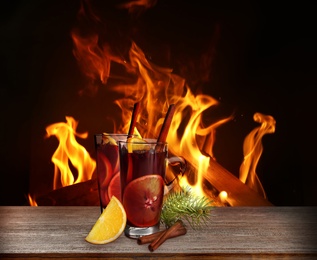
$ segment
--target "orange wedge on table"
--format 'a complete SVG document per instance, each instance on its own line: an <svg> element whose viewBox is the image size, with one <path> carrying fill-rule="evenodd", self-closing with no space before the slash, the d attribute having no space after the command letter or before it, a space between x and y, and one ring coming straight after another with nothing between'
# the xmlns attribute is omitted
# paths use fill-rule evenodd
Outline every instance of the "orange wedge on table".
<svg viewBox="0 0 317 260"><path fill-rule="evenodd" d="M126 225L127 218L126 213L120 201L114 196L112 196L110 201L106 208L103 211L99 217L89 233L85 239L88 242L94 244L105 244L113 241L117 239L123 232Z"/></svg>

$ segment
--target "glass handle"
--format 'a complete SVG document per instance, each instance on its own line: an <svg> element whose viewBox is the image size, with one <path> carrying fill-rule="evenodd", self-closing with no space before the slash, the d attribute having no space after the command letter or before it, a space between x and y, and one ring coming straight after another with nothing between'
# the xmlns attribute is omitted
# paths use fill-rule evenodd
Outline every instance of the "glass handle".
<svg viewBox="0 0 317 260"><path fill-rule="evenodd" d="M177 166L177 170L178 172L174 175L176 175L172 180L165 184L168 186L172 184L179 174L181 174L183 176L186 171L187 165L187 164L186 160L182 157L176 156L172 156L174 157L167 158L167 162L169 166L173 167L175 169ZM174 172L175 174L175 171Z"/></svg>

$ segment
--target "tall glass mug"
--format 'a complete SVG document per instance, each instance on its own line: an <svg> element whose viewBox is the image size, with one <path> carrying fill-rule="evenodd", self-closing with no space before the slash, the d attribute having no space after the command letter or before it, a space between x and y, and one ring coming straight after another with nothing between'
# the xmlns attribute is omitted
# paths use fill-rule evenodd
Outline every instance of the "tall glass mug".
<svg viewBox="0 0 317 260"><path fill-rule="evenodd" d="M108 204L112 196L114 195L120 200L121 196L120 177L119 150L118 152L118 142L123 140L127 140L128 136L127 134L102 133L104 134L95 134L94 136L96 153L97 161L96 160L97 168L97 174L98 188L100 201L101 213Z"/></svg>
<svg viewBox="0 0 317 260"><path fill-rule="evenodd" d="M168 158L168 146L167 142L161 143L154 139L138 139L135 141L120 141L119 144L121 187L121 197L123 205L127 215L127 224L125 230L125 236L132 238L138 238L142 236L154 233L159 231L160 217L163 201L165 182L166 167L170 164L177 164L180 168L180 172L184 173L186 166L185 160L179 157L174 157Z"/></svg>

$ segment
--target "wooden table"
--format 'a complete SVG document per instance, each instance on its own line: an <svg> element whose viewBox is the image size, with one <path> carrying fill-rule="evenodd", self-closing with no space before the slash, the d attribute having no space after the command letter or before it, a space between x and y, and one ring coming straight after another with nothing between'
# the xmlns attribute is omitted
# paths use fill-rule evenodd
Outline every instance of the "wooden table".
<svg viewBox="0 0 317 260"><path fill-rule="evenodd" d="M85 241L86 236L99 216L101 208L93 206L54 206L31 207L27 206L1 206L0 211L0 259L20 258L25 259L50 259L54 258L73 259L92 259L101 258L108 259L112 258L123 259L162 259L172 257L176 259L265 259L269 258L274 259L317 259L316 243L317 239L317 207L217 207L212 210L210 222L207 226L200 230L194 230L189 227L186 235L168 240L154 252L149 251L147 245L138 245L136 240L130 239L122 235L115 241L104 245L94 245Z"/></svg>

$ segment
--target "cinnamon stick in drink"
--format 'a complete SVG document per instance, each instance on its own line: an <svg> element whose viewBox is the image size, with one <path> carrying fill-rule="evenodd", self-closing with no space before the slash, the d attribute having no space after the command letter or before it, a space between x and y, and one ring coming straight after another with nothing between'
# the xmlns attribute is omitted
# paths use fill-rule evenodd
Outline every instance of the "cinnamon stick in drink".
<svg viewBox="0 0 317 260"><path fill-rule="evenodd" d="M140 109L140 103L135 103L134 106L133 110L132 115L130 126L128 134L128 137L132 137L133 133L134 133L134 129L136 125L137 121L137 119Z"/></svg>
<svg viewBox="0 0 317 260"><path fill-rule="evenodd" d="M176 105L172 104L170 105L164 120L159 136L157 141L160 142L165 142L167 137L168 133L173 117L175 110L175 106Z"/></svg>

